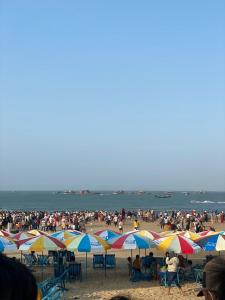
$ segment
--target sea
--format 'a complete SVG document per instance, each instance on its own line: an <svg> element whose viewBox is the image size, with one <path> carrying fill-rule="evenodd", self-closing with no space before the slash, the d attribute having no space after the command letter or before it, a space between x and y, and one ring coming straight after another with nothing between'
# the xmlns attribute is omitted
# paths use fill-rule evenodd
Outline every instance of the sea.
<svg viewBox="0 0 225 300"><path fill-rule="evenodd" d="M119 210L124 207L126 210L151 209L159 211L181 210L190 211L194 209L197 211L201 211L205 210L210 211L225 211L225 192L190 192L186 194L182 192L173 192L170 198L159 198L154 195L162 195L164 192L147 192L143 194L139 194L135 192L127 192L123 194L113 194L112 192L104 191L99 193L82 195L76 194L64 194L63 192L47 191L0 191L0 210L36 210L57 211L70 210L68 211L89 210L105 210L110 211Z"/></svg>

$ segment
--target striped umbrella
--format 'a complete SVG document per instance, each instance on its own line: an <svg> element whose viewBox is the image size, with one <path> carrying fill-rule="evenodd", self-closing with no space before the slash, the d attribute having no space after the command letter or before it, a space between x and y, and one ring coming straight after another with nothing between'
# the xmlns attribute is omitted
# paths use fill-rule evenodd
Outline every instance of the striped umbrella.
<svg viewBox="0 0 225 300"><path fill-rule="evenodd" d="M106 241L108 241L112 239L117 238L120 236L121 236L121 234L115 231L111 230L102 230L95 232L95 236L96 235L100 237Z"/></svg>
<svg viewBox="0 0 225 300"><path fill-rule="evenodd" d="M220 236L224 233L222 232L214 232L214 234L206 235L194 241L204 250L207 251L212 251L216 250L216 247L219 236Z"/></svg>
<svg viewBox="0 0 225 300"><path fill-rule="evenodd" d="M49 236L51 236L61 241L63 241L69 238L83 234L81 232L73 230L59 230L61 231L54 232L54 233Z"/></svg>
<svg viewBox="0 0 225 300"><path fill-rule="evenodd" d="M108 250L110 247L106 241L100 237L95 235L88 234L84 234L79 236L70 238L64 241L65 247L66 245L67 250L71 251L86 252L99 252Z"/></svg>
<svg viewBox="0 0 225 300"><path fill-rule="evenodd" d="M12 235L10 233L4 230L0 230L0 236L6 237L10 237Z"/></svg>
<svg viewBox="0 0 225 300"><path fill-rule="evenodd" d="M65 248L65 246L63 243L56 239L52 237L44 235L40 235L35 237L20 241L17 242L20 251L31 251L42 252L45 250L50 250L54 251Z"/></svg>
<svg viewBox="0 0 225 300"><path fill-rule="evenodd" d="M67 250L72 252L75 251L82 252L86 252L86 278L87 276L87 252L99 252L106 251L111 248L110 247L108 243L105 240L98 236L89 234L84 234L79 236L70 238L64 241L65 247L66 245Z"/></svg>
<svg viewBox="0 0 225 300"><path fill-rule="evenodd" d="M9 252L13 252L17 251L17 245L11 240L4 237L0 237L0 252L8 253Z"/></svg>
<svg viewBox="0 0 225 300"><path fill-rule="evenodd" d="M141 236L138 231L136 232L131 232L123 234L121 237L117 238L111 246L116 249L124 249L129 250L140 249L144 249L151 248L155 247L155 243L148 238Z"/></svg>
<svg viewBox="0 0 225 300"><path fill-rule="evenodd" d="M189 254L193 254L199 252L201 249L198 245L191 240L183 236L179 235L173 235L171 236L166 237L156 240L155 241L155 242L158 248L163 251L172 251L178 254L184 254L188 255Z"/></svg>

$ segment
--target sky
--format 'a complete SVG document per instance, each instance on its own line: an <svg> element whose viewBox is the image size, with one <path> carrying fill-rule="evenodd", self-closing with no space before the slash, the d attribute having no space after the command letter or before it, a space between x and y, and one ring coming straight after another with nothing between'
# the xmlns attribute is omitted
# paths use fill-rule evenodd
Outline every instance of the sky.
<svg viewBox="0 0 225 300"><path fill-rule="evenodd" d="M124 0L46 1L1 0L0 8L0 190L53 190L68 189L117 190L121 189L176 190L225 190L225 2L221 0L214 1L200 0L143 1Z"/></svg>

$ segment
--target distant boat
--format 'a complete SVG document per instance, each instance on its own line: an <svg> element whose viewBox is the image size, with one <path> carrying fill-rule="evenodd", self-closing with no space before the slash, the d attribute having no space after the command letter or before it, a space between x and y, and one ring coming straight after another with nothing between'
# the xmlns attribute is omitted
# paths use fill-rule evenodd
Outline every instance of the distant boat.
<svg viewBox="0 0 225 300"><path fill-rule="evenodd" d="M189 196L191 194L188 192L183 192L181 193L185 196Z"/></svg>
<svg viewBox="0 0 225 300"><path fill-rule="evenodd" d="M169 198L173 195L170 193L166 193L168 194L155 194L154 196L158 198Z"/></svg>
<svg viewBox="0 0 225 300"><path fill-rule="evenodd" d="M123 194L126 193L122 190L120 191L112 192L113 195Z"/></svg>

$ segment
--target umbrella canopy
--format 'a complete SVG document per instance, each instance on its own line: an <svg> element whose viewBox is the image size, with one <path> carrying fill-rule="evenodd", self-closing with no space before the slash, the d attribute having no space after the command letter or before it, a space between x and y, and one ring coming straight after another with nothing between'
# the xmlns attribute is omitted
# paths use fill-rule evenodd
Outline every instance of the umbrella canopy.
<svg viewBox="0 0 225 300"><path fill-rule="evenodd" d="M47 235L49 235L45 232L40 230L33 229L35 230L31 230L26 233L28 233L34 236Z"/></svg>
<svg viewBox="0 0 225 300"><path fill-rule="evenodd" d="M79 236L70 238L64 241L64 243L68 251L73 251L77 250L79 252L99 252L108 250L110 247L108 243L105 240L98 236L89 234L84 234Z"/></svg>
<svg viewBox="0 0 225 300"><path fill-rule="evenodd" d="M199 235L196 233L189 230L187 230L180 235L182 235L192 240L193 241L194 241L199 238Z"/></svg>
<svg viewBox="0 0 225 300"><path fill-rule="evenodd" d="M13 241L8 239L4 237L0 237L0 252L8 253L9 252L13 252L17 251L17 246Z"/></svg>
<svg viewBox="0 0 225 300"><path fill-rule="evenodd" d="M193 254L199 252L201 249L198 245L191 240L183 236L179 235L171 235L173 236L165 237L154 241L156 243L158 248L163 251L172 251L178 254Z"/></svg>
<svg viewBox="0 0 225 300"><path fill-rule="evenodd" d="M142 235L141 236L149 238L151 240L153 240L161 238L161 235L160 234L153 231L141 230L137 232L139 233L138 234Z"/></svg>
<svg viewBox="0 0 225 300"><path fill-rule="evenodd" d="M23 232L19 232L19 233L13 235L12 238L17 241L25 240L26 239L31 238L31 235L27 233Z"/></svg>
<svg viewBox="0 0 225 300"><path fill-rule="evenodd" d="M215 231L209 231L211 230L207 231L208 230L204 231L198 233L199 237L209 236L210 235L214 235L215 233Z"/></svg>
<svg viewBox="0 0 225 300"><path fill-rule="evenodd" d="M215 233L210 235L206 235L202 237L201 237L195 241L203 250L208 251L212 251L216 250L216 247L219 236L223 235L222 234L221 232L213 232Z"/></svg>
<svg viewBox="0 0 225 300"><path fill-rule="evenodd" d="M111 230L101 230L96 232L95 231L95 235L96 235L100 237L106 241L116 238L119 238L117 237L121 236L121 234L115 231Z"/></svg>
<svg viewBox="0 0 225 300"><path fill-rule="evenodd" d="M217 238L216 249L218 251L224 251L225 249L225 235L219 235L218 240Z"/></svg>
<svg viewBox="0 0 225 300"><path fill-rule="evenodd" d="M10 233L4 230L0 230L0 236L6 237L10 237L12 235Z"/></svg>
<svg viewBox="0 0 225 300"><path fill-rule="evenodd" d="M133 250L134 249L144 249L151 248L155 247L155 243L148 238L142 236L136 232L132 232L124 234L123 235L115 240L112 244L112 248L119 249Z"/></svg>
<svg viewBox="0 0 225 300"><path fill-rule="evenodd" d="M55 238L61 241L63 241L69 238L76 236L83 234L82 233L78 231L66 230L61 230L56 232L55 232L52 234L50 236Z"/></svg>
<svg viewBox="0 0 225 300"><path fill-rule="evenodd" d="M17 242L20 251L34 251L41 252L45 250L50 250L54 251L65 248L65 246L63 243L56 239L52 237L44 235L39 235L41 236L38 236L21 241Z"/></svg>

